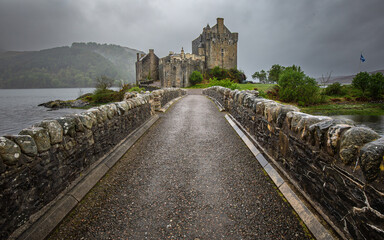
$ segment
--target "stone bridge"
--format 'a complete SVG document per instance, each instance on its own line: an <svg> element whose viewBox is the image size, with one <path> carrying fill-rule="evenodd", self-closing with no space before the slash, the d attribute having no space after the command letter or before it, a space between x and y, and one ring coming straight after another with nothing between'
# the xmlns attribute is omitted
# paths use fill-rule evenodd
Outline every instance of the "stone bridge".
<svg viewBox="0 0 384 240"><path fill-rule="evenodd" d="M218 86L203 91L206 96L201 95L199 90L190 90L170 89L158 90L119 102L88 110L81 114L43 121L17 135L0 137L0 178L1 239L250 239L384 239L384 201L383 172L384 140L371 130L355 126L354 122L304 114L294 107L259 98L251 91L232 91Z"/></svg>

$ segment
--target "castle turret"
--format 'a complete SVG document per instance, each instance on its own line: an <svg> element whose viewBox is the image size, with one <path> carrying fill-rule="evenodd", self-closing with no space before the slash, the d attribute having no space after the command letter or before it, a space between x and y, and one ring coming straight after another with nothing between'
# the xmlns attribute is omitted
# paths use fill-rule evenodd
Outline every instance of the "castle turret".
<svg viewBox="0 0 384 240"><path fill-rule="evenodd" d="M199 37L192 41L192 53L201 56L205 56L206 68L211 69L218 66L228 69L237 68L237 51L238 33L231 33L229 29L224 25L224 18L217 18L217 24L209 29L209 26L205 27Z"/></svg>

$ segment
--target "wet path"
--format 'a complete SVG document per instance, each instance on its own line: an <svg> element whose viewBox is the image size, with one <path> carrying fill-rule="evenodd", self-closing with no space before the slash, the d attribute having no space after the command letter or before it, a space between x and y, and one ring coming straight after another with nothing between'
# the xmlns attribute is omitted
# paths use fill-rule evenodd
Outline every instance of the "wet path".
<svg viewBox="0 0 384 240"><path fill-rule="evenodd" d="M189 95L175 104L124 156L51 235L51 239L309 239L289 204L280 196L270 179L263 172L251 153L212 102L202 95Z"/></svg>

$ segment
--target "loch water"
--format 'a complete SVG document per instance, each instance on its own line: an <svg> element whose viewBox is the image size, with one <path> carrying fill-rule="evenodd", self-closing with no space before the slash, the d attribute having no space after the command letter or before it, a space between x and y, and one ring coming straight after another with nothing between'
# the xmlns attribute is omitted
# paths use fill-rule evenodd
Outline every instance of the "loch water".
<svg viewBox="0 0 384 240"><path fill-rule="evenodd" d="M95 89L91 88L58 88L52 89L0 89L0 136L12 134L18 134L21 130L41 121L41 120L58 118L71 113L79 113L85 110L67 108L56 110L52 110L44 107L38 106L39 104L53 100L69 100L78 98L80 95L91 92Z"/></svg>

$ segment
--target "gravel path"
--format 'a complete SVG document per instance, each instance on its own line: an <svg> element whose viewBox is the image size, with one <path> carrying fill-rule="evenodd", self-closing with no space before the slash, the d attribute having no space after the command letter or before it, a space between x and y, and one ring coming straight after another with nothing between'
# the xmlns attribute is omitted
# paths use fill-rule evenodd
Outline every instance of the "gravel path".
<svg viewBox="0 0 384 240"><path fill-rule="evenodd" d="M202 95L189 95L175 104L125 155L96 186L52 234L49 239L307 239L311 238L289 205L279 194L271 180L267 177L251 153L212 102Z"/></svg>

